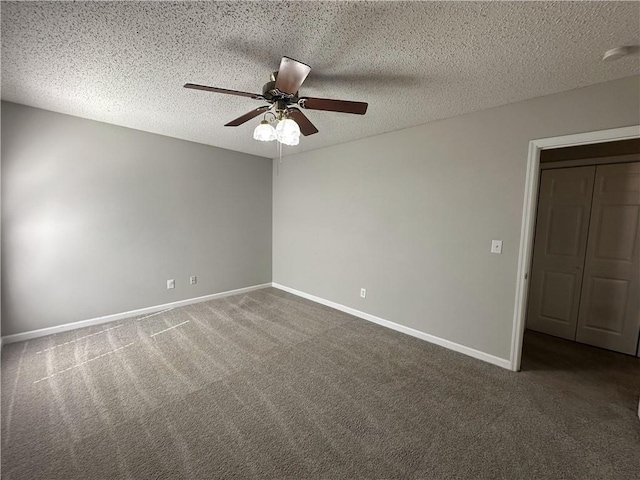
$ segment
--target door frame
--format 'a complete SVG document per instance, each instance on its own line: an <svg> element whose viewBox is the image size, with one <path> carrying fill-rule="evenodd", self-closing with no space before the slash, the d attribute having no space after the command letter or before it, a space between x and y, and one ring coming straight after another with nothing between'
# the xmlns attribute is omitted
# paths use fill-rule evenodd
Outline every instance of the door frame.
<svg viewBox="0 0 640 480"><path fill-rule="evenodd" d="M640 124L626 127L532 140L529 143L528 156L525 181L525 187L516 283L516 289L510 358L509 362L511 370L516 371L520 370L529 288L529 282L533 253L533 239L535 231L535 221L537 208L540 176L540 155L542 150L636 138L640 138Z"/></svg>

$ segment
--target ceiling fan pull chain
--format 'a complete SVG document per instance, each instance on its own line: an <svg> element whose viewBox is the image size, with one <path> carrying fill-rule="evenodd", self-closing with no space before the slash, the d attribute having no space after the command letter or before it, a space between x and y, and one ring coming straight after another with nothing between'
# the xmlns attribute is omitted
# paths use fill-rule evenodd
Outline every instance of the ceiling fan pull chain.
<svg viewBox="0 0 640 480"><path fill-rule="evenodd" d="M277 146L279 153L279 161L277 165L277 176L279 176L280 165L282 164L282 144L281 142L277 142Z"/></svg>

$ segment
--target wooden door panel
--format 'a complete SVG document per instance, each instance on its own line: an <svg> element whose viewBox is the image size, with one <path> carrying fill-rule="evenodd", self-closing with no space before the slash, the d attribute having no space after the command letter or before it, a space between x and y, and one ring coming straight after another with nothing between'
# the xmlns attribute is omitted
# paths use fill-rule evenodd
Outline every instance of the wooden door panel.
<svg viewBox="0 0 640 480"><path fill-rule="evenodd" d="M534 254L527 320L528 328L564 338L575 339L581 287L595 172L595 166L542 171L534 248Z"/></svg>
<svg viewBox="0 0 640 480"><path fill-rule="evenodd" d="M585 195L590 195L593 187L593 178L586 169L592 170L595 167L584 167L580 168L562 169L546 172L542 175L549 176L550 186L550 196L556 198L565 198L572 202L575 197L581 198Z"/></svg>
<svg viewBox="0 0 640 480"><path fill-rule="evenodd" d="M545 254L550 255L560 255L572 257L576 257L580 254L581 244L581 234L583 230L583 220L585 216L584 207L580 206L568 205L570 206L549 206L549 216L547 223L552 234L547 235L547 240L545 246Z"/></svg>
<svg viewBox="0 0 640 480"><path fill-rule="evenodd" d="M633 261L636 240L635 235L638 225L638 215L640 207L636 205L602 205L596 219L597 224L595 225L593 230L597 233L596 246L593 255L595 256L594 260L614 260L629 263Z"/></svg>
<svg viewBox="0 0 640 480"><path fill-rule="evenodd" d="M590 292L585 301L585 309L584 328L595 330L599 330L621 336L624 317L625 307L628 301L629 287L629 282L624 280L590 276L585 284L585 288Z"/></svg>
<svg viewBox="0 0 640 480"><path fill-rule="evenodd" d="M576 280L576 275L571 273L548 271L544 271L542 277L542 293L540 297L540 307L539 312L542 317L560 322L567 323L571 322L571 315L572 311L570 302L565 301L566 298L570 298L575 288Z"/></svg>
<svg viewBox="0 0 640 480"><path fill-rule="evenodd" d="M584 285L580 305L576 339L581 342L633 355L637 353L640 324L640 162L633 163L597 166L592 211L585 264Z"/></svg>

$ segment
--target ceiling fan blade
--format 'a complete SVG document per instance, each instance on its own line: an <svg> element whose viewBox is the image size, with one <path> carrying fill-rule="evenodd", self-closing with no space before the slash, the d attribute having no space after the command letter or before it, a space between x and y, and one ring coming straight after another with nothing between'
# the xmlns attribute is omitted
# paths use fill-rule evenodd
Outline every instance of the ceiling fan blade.
<svg viewBox="0 0 640 480"><path fill-rule="evenodd" d="M228 126L235 127L241 125L255 117L258 116L264 112L268 111L272 106L263 106L249 112L231 121L223 126Z"/></svg>
<svg viewBox="0 0 640 480"><path fill-rule="evenodd" d="M318 133L318 130L308 118L301 111L296 108L288 108L288 114L290 118L291 118L299 125L301 133L305 136L308 136L313 134Z"/></svg>
<svg viewBox="0 0 640 480"><path fill-rule="evenodd" d="M300 106L305 109L330 111L363 115L366 113L368 104L364 102L359 102L339 100L328 99L308 97L304 97L299 100Z"/></svg>
<svg viewBox="0 0 640 480"><path fill-rule="evenodd" d="M184 85L184 88L200 90L217 93L229 94L234 95L247 97L255 99L261 99L265 98L262 95L239 91L207 86L195 84L188 83Z"/></svg>
<svg viewBox="0 0 640 480"><path fill-rule="evenodd" d="M310 66L288 57L283 57L281 61L275 84L275 88L284 94L294 95L302 84L311 70Z"/></svg>

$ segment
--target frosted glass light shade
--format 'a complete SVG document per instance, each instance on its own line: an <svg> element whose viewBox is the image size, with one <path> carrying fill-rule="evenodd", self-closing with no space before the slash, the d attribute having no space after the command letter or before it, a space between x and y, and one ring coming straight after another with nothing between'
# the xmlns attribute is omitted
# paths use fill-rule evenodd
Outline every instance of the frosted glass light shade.
<svg viewBox="0 0 640 480"><path fill-rule="evenodd" d="M278 140L283 144L290 146L294 146L299 144L299 135L295 136L292 136L283 138Z"/></svg>
<svg viewBox="0 0 640 480"><path fill-rule="evenodd" d="M298 125L294 120L288 119L284 119L279 121L276 127L276 134L279 141L284 144L293 146L299 144L300 129Z"/></svg>
<svg viewBox="0 0 640 480"><path fill-rule="evenodd" d="M276 127L276 132L278 137L291 136L300 136L300 130L298 125L295 121L291 119L286 118L279 121Z"/></svg>
<svg viewBox="0 0 640 480"><path fill-rule="evenodd" d="M276 131L266 120L260 123L255 129L253 135L253 139L261 141L272 141L277 138Z"/></svg>

